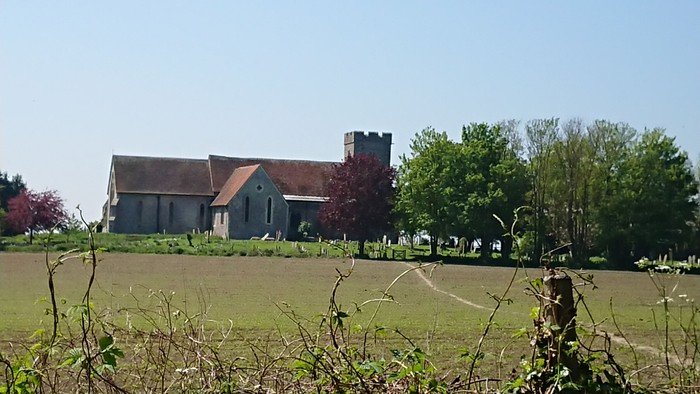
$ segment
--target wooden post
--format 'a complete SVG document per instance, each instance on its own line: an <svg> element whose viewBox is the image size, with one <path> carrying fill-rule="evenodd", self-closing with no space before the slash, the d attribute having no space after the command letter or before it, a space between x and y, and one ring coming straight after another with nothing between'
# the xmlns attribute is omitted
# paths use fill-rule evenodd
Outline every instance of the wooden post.
<svg viewBox="0 0 700 394"><path fill-rule="evenodd" d="M554 367L560 363L570 370L572 379L577 379L580 372L576 352L571 353L569 343L577 341L576 326L576 310L574 305L572 283L571 277L563 273L556 274L551 270L551 275L544 277L545 293L544 316L550 327L556 326L551 332L552 336L548 342L548 367Z"/></svg>

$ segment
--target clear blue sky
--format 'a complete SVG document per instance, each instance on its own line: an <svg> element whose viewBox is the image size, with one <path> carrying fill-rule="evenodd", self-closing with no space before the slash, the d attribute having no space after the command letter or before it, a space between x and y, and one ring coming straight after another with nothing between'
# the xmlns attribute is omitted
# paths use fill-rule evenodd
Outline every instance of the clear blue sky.
<svg viewBox="0 0 700 394"><path fill-rule="evenodd" d="M410 138L429 124L457 138L463 123L547 117L622 120L639 129L663 126L696 163L700 152L700 1L477 2L473 1L290 2L96 1L45 2L1 1L0 6L0 169L22 175L33 190L58 189L71 208L80 203L89 219L97 219L105 199L111 153L204 158L210 153L234 156L341 160L343 132L354 130L388 131L394 134L393 161L407 151Z"/></svg>

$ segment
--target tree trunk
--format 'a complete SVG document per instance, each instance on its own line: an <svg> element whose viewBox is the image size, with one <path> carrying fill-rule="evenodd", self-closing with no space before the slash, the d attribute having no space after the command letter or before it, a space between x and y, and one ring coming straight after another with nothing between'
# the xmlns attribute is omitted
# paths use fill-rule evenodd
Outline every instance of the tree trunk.
<svg viewBox="0 0 700 394"><path fill-rule="evenodd" d="M551 326L551 337L548 342L548 367L552 368L561 363L568 368L574 381L578 379L580 371L576 353L571 351L569 343L577 341L576 326L576 310L574 304L571 278L564 273L554 274L553 270L550 275L544 278L545 291L544 314L546 321Z"/></svg>
<svg viewBox="0 0 700 394"><path fill-rule="evenodd" d="M31 245L33 242L33 231L31 228L29 231L29 244Z"/></svg>
<svg viewBox="0 0 700 394"><path fill-rule="evenodd" d="M534 242L533 261L539 265L543 252L544 244L543 240L545 232L543 222L543 217L544 215L541 208L539 208L535 215L535 223Z"/></svg>
<svg viewBox="0 0 700 394"><path fill-rule="evenodd" d="M505 237L500 240L501 242L501 261L505 264L509 264L510 262L510 256L512 252L513 246L513 239L510 237Z"/></svg>
<svg viewBox="0 0 700 394"><path fill-rule="evenodd" d="M437 236L430 236L430 256L433 257L437 257L438 253L437 248L438 239Z"/></svg>
<svg viewBox="0 0 700 394"><path fill-rule="evenodd" d="M365 241L363 240L359 240L358 243L358 247L359 251L358 252L359 256L364 256L365 245Z"/></svg>
<svg viewBox="0 0 700 394"><path fill-rule="evenodd" d="M482 236L481 241L480 259L484 262L488 262L490 260L491 250L490 245L491 247L491 240L487 239Z"/></svg>

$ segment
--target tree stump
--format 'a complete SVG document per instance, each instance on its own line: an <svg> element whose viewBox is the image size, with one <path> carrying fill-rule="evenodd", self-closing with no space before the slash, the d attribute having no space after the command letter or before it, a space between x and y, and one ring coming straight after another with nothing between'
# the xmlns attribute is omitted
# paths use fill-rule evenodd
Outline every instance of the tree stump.
<svg viewBox="0 0 700 394"><path fill-rule="evenodd" d="M571 351L571 343L577 341L576 326L576 309L574 305L572 282L572 278L563 273L555 274L553 270L549 272L552 273L544 278L544 293L543 316L551 331L551 336L547 342L548 366L554 368L558 364L566 366L570 371L572 379L577 379L580 373L579 364L576 351Z"/></svg>

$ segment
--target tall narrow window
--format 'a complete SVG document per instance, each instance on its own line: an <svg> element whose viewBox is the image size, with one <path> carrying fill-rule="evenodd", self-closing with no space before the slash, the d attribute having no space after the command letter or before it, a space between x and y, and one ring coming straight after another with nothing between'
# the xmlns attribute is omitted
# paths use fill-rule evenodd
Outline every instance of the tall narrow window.
<svg viewBox="0 0 700 394"><path fill-rule="evenodd" d="M140 200L137 205L137 213L139 224L139 225L142 224L143 218L143 202L144 201Z"/></svg>
<svg viewBox="0 0 700 394"><path fill-rule="evenodd" d="M224 224L224 211L223 208L219 214L220 220L220 224Z"/></svg>
<svg viewBox="0 0 700 394"><path fill-rule="evenodd" d="M173 225L174 217L174 202L171 201L169 204L168 215L168 222L171 227Z"/></svg>
<svg viewBox="0 0 700 394"><path fill-rule="evenodd" d="M269 224L272 222L272 198L270 197L268 197L267 202L266 219L266 223Z"/></svg>
<svg viewBox="0 0 700 394"><path fill-rule="evenodd" d="M199 225L201 231L204 228L205 224L205 208L204 204L200 204L199 215Z"/></svg>
<svg viewBox="0 0 700 394"><path fill-rule="evenodd" d="M247 196L245 197L244 210L244 221L247 222L249 221L250 208L250 204L249 197Z"/></svg>

